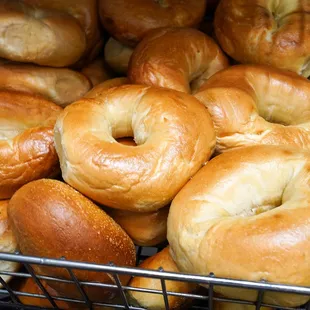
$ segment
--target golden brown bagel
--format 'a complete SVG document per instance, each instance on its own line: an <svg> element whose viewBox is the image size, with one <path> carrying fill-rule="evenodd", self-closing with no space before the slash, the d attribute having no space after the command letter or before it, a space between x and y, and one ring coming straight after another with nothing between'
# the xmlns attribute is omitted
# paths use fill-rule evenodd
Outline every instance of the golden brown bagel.
<svg viewBox="0 0 310 310"><path fill-rule="evenodd" d="M216 35L219 42L224 51L233 58L241 63L251 63L271 65L283 69L291 70L307 77L310 75L310 19L309 15L310 7L310 2L307 0L280 0L222 0L217 8L214 22Z"/></svg>
<svg viewBox="0 0 310 310"><path fill-rule="evenodd" d="M168 220L168 239L172 255L180 271L206 275L212 272L218 277L256 281L264 280L272 282L305 286L310 286L309 263L306 258L310 250L310 210L309 206L310 158L309 152L298 150L292 147L266 146L262 145L242 148L219 155L206 164L178 194L171 204ZM309 296L286 294L266 291L263 299L264 303L293 307L301 305L309 300ZM215 291L226 297L253 301L257 300L257 291L215 286Z"/></svg>
<svg viewBox="0 0 310 310"><path fill-rule="evenodd" d="M57 258L64 256L69 260L106 264L113 261L116 265L135 266L135 248L133 243L126 233L105 212L72 188L64 183L54 180L41 179L27 184L17 191L9 202L9 218L22 254L42 257ZM114 283L113 277L104 273L96 273L83 270L75 270L76 275L80 281L98 281L104 283ZM71 285L48 280L47 284L56 289L58 294L80 298L79 292ZM32 266L37 273L68 279L71 277L64 269L40 266ZM114 292L93 287L83 287L91 300L102 300L106 297L114 297ZM121 274L120 279L124 285L129 281L129 276Z"/></svg>
<svg viewBox="0 0 310 310"><path fill-rule="evenodd" d="M104 27L115 39L128 46L134 47L145 35L150 30L161 27L195 27L200 23L204 15L206 7L206 0L194 0L190 1L170 0L115 0L111 1L99 0L99 11L102 23Z"/></svg>
<svg viewBox="0 0 310 310"><path fill-rule="evenodd" d="M237 303L219 302L214 301L214 310L254 310L256 309L255 306L239 304ZM268 307L260 307L261 310L272 310L272 308Z"/></svg>
<svg viewBox="0 0 310 310"><path fill-rule="evenodd" d="M215 137L212 121L205 107L193 97L187 94L171 90L134 85L126 85L110 89L94 99L85 98L67 107L57 121L55 128L55 137L56 149L60 159L63 179L69 184L90 198L106 206L138 212L151 212L167 205L185 184L201 167L210 157L215 146ZM122 137L134 137L137 147L129 146L118 143L115 139Z"/></svg>
<svg viewBox="0 0 310 310"><path fill-rule="evenodd" d="M133 48L129 47L110 37L105 46L104 51L105 59L107 63L116 73L123 74L127 74L127 71L130 58L133 52Z"/></svg>
<svg viewBox="0 0 310 310"><path fill-rule="evenodd" d="M123 77L119 77L121 78L116 78L108 80L105 81L97 85L88 92L85 94L84 98L92 98L94 99L101 96L101 95L109 89L112 88L128 84L130 84L130 82L127 78Z"/></svg>
<svg viewBox="0 0 310 310"><path fill-rule="evenodd" d="M113 76L112 75L103 58L102 57L98 57L92 62L83 68L81 71L86 77L88 77L91 82L93 86L95 86L111 78Z"/></svg>
<svg viewBox="0 0 310 310"><path fill-rule="evenodd" d="M160 86L188 93L194 92L206 80L211 76L218 71L228 67L228 60L213 40L209 37L196 29L184 28L163 28L152 31L139 43L131 57L128 70L128 77L133 83L154 86Z"/></svg>
<svg viewBox="0 0 310 310"><path fill-rule="evenodd" d="M9 223L7 214L8 200L0 200L0 252L15 253L18 249L16 239L13 233ZM8 271L15 272L19 269L19 264L14 262L6 261L0 261L0 271ZM3 280L7 282L11 279L11 276L0 275ZM0 283L0 289L2 286Z"/></svg>
<svg viewBox="0 0 310 310"><path fill-rule="evenodd" d="M136 245L143 246L154 246L160 244L166 240L167 230L167 220L169 209L169 207L165 207L153 212L141 213L123 210L111 209L107 212L126 232L129 235ZM119 142L123 144L123 141Z"/></svg>
<svg viewBox="0 0 310 310"><path fill-rule="evenodd" d="M231 67L216 74L199 89L196 97L208 108L214 123L217 135L217 151L222 152L229 149L248 145L259 144L291 145L302 148L310 149L310 81L291 72L265 66L253 65L240 65Z"/></svg>
<svg viewBox="0 0 310 310"><path fill-rule="evenodd" d="M166 309L163 296L160 294L156 294L133 291L127 291L132 304L137 306L152 310L162 309ZM162 251L147 259L138 267L141 268L158 270L161 266L165 271L174 272L179 272L179 271L175 263L172 259L169 252L169 246L162 250ZM157 290L162 291L161 283L159 279L149 278L135 277L129 282L131 287ZM197 289L197 285L184 282L170 281L165 281L167 291L178 293L192 293ZM168 296L169 308L172 309L184 309L186 305L190 300L184 297Z"/></svg>
<svg viewBox="0 0 310 310"><path fill-rule="evenodd" d="M65 106L81 98L91 88L91 84L85 76L73 70L62 68L56 68L42 67L34 65L18 64L8 63L6 64L0 65L0 89L15 90L33 94L37 94L41 95L47 99L52 101L61 106Z"/></svg>
<svg viewBox="0 0 310 310"><path fill-rule="evenodd" d="M41 178L54 176L59 170L59 164L54 145L53 128L57 117L62 110L59 106L42 98L18 92L12 92L0 91L0 177L0 199L5 199L10 198L17 189L23 185L33 180Z"/></svg>

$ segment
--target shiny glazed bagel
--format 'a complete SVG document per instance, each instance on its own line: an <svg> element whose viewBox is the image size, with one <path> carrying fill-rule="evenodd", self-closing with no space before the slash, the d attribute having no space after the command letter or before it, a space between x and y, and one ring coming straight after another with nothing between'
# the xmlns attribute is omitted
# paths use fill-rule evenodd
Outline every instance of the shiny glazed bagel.
<svg viewBox="0 0 310 310"><path fill-rule="evenodd" d="M111 88L94 99L85 98L67 107L58 119L55 128L55 137L56 149L60 159L63 179L69 184L90 198L104 205L114 208L140 212L151 212L167 205L185 184L201 167L210 157L215 146L215 136L212 121L205 107L196 99L189 95L171 90L134 85L125 85L117 88ZM130 146L119 143L115 140L123 137L133 137L137 146Z"/></svg>
<svg viewBox="0 0 310 310"><path fill-rule="evenodd" d="M231 67L216 74L212 77L200 88L195 96L208 108L213 120L217 135L217 151L222 152L234 148L257 144L291 145L310 150L310 82L303 77L299 76L295 73L261 65L240 65Z"/></svg>
<svg viewBox="0 0 310 310"><path fill-rule="evenodd" d="M127 74L127 71L130 58L133 52L133 48L129 47L110 37L105 46L104 51L105 59L107 63L116 73L123 74Z"/></svg>
<svg viewBox="0 0 310 310"><path fill-rule="evenodd" d="M85 76L75 71L64 68L58 68L42 67L34 65L18 64L7 63L7 64L0 65L0 89L19 91L37 95L42 95L45 99L50 100L61 106L65 106L81 98L91 88L91 84Z"/></svg>
<svg viewBox="0 0 310 310"><path fill-rule="evenodd" d="M306 0L240 0L222 0L219 5L216 11L214 23L216 36L221 46L226 53L236 60L242 63L254 64L264 64L293 71L306 77L310 76L310 18L309 14L310 6L310 1Z"/></svg>
<svg viewBox="0 0 310 310"><path fill-rule="evenodd" d="M145 35L149 31L161 27L196 27L203 19L206 7L206 0L193 0L189 1L175 0L115 0L111 1L99 0L99 11L102 23L104 27L115 39L128 46L134 47Z"/></svg>
<svg viewBox="0 0 310 310"><path fill-rule="evenodd" d="M59 171L59 164L54 145L53 130L56 119L62 110L62 108L51 102L39 97L17 92L10 92L0 91L0 193L0 199L6 199L11 197L15 191L23 185L33 180L45 177L51 177L56 175Z"/></svg>
<svg viewBox="0 0 310 310"><path fill-rule="evenodd" d="M261 145L241 148L219 155L206 164L184 187L172 202L168 218L168 239L172 255L180 271L205 275L212 272L218 277L256 281L264 280L274 282L295 285L310 286L309 262L306 258L310 250L310 209L309 205L310 159L309 152L298 150L292 147L266 146ZM263 299L265 303L291 307L302 305L309 300L308 296L285 294L266 291ZM258 291L215 286L215 291L226 297L256 301Z"/></svg>
<svg viewBox="0 0 310 310"><path fill-rule="evenodd" d="M8 204L9 200L0 200L0 252L12 253L17 252L18 248L15 236L14 236L8 220L7 211ZM0 271L8 271L15 272L19 269L19 264L14 262L4 261L0 261ZM1 275L2 279L7 282L11 279L11 276ZM0 289L3 287L0 283Z"/></svg>
<svg viewBox="0 0 310 310"><path fill-rule="evenodd" d="M119 266L135 266L136 255L134 244L125 232L102 210L86 198L69 186L62 182L54 180L41 179L27 184L17 191L10 200L8 211L10 222L21 251L25 255L53 258L60 258L64 255L68 260L106 264L112 262ZM81 281L97 282L115 284L112 276L102 272L92 272L85 270L74 270L76 277ZM81 298L80 293L74 285L49 280L45 281L60 294L68 297ZM97 301L114 296L116 292L107 289L85 286L84 290L92 301ZM34 265L33 267L37 274L42 274L69 280L70 276L65 269ZM121 275L120 280L124 286L130 280L128 275Z"/></svg>
<svg viewBox="0 0 310 310"><path fill-rule="evenodd" d="M128 77L133 83L154 86L160 86L188 93L195 92L200 86L206 80L215 73L229 66L228 61L226 57L214 41L209 37L203 33L195 29L187 28L160 28L152 31L139 43L131 57L128 70Z"/></svg>
<svg viewBox="0 0 310 310"><path fill-rule="evenodd" d="M136 245L143 246L154 246L164 242L166 240L167 230L167 219L169 211L169 207L165 207L153 212L146 212L142 213L123 210L113 209L107 211L110 216L123 228L133 241Z"/></svg>

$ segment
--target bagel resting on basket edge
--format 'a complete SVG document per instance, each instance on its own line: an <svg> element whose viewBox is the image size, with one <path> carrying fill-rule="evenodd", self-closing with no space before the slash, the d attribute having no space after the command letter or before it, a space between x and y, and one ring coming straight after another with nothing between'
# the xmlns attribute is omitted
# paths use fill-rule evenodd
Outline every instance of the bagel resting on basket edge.
<svg viewBox="0 0 310 310"><path fill-rule="evenodd" d="M304 286L310 286L308 254L310 250L310 186L310 156L309 152L287 147L260 145L231 150L212 159L185 185L172 202L168 218L168 231L167 235L172 255L180 271L204 275L208 275L211 271L218 277L256 281L263 281ZM292 307L304 304L310 299L306 296L264 291L263 303ZM214 286L214 291L226 297L253 301L257 300L257 291L238 288Z"/></svg>
<svg viewBox="0 0 310 310"><path fill-rule="evenodd" d="M85 195L101 204L114 208L124 209L141 212L151 212L167 205L177 193L211 156L215 146L215 136L212 121L205 107L195 98L187 94L166 89L149 87L137 85L126 85L110 89L95 98L85 98L67 107L57 120L54 131L56 150L59 156L63 179L69 184ZM115 140L122 137L133 137L137 146L130 146L119 143Z"/></svg>

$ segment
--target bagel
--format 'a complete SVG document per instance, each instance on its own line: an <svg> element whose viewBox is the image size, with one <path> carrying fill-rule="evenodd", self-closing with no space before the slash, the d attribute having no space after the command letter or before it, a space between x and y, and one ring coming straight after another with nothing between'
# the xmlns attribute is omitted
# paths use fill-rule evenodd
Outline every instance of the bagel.
<svg viewBox="0 0 310 310"><path fill-rule="evenodd" d="M99 0L99 12L103 26L115 39L128 46L134 47L145 36L147 32L156 28L165 27L195 27L202 21L206 8L206 0L202 0L198 1L194 0L185 2L178 0L160 0L156 1L150 0L117 0L111 1Z"/></svg>
<svg viewBox="0 0 310 310"><path fill-rule="evenodd" d="M121 43L110 37L105 46L104 51L105 59L107 63L116 73L121 74L127 74L128 66L130 58L133 52L133 48L126 46Z"/></svg>
<svg viewBox="0 0 310 310"><path fill-rule="evenodd" d="M54 103L45 100L39 97L17 92L10 92L0 91L0 177L0 199L7 199L11 197L15 191L23 185L33 180L45 177L52 177L59 173L59 161L54 147L53 128L57 117L60 113L62 109Z"/></svg>
<svg viewBox="0 0 310 310"><path fill-rule="evenodd" d="M41 66L22 64L16 64L9 63L0 65L0 89L7 90L13 90L25 92L31 94L35 94L42 95L45 99L50 100L61 106L65 106L81 98L91 88L91 84L85 76L75 71L69 69L61 68L39 67Z"/></svg>
<svg viewBox="0 0 310 310"><path fill-rule="evenodd" d="M310 117L309 113L310 107L310 82L306 79L288 71L260 65L241 65L231 67L216 74L205 83L198 91L195 96L208 108L213 120L217 135L217 152L222 152L234 148L257 144L292 145L299 148L310 149Z"/></svg>
<svg viewBox="0 0 310 310"><path fill-rule="evenodd" d="M128 293L129 298L133 305L147 309L153 310L162 309L166 309L163 296L160 294L146 293L137 291L129 290ZM147 259L139 265L139 268L155 270L162 268L166 271L173 272L179 272L179 271L169 252L169 247L166 247L161 251ZM162 291L160 279L139 277L133 277L129 284L131 287L157 290ZM192 293L197 289L197 285L191 283L166 280L165 282L167 291L178 293ZM192 301L188 298L184 297L168 296L169 309L173 310L178 309L186 309L187 304L188 304Z"/></svg>
<svg viewBox="0 0 310 310"><path fill-rule="evenodd" d="M247 305L235 303L221 302L214 302L214 310L256 310L256 306ZM268 307L260 307L260 310L272 310L272 308Z"/></svg>
<svg viewBox="0 0 310 310"><path fill-rule="evenodd" d="M0 252L15 253L18 249L16 239L9 224L7 214L8 200L0 200ZM0 261L0 271L9 271L14 272L18 271L19 265L18 263L7 261ZM0 275L2 279L7 282L13 277L5 275ZM2 287L1 282L0 284L0 290Z"/></svg>
<svg viewBox="0 0 310 310"><path fill-rule="evenodd" d="M119 78L116 78L108 80L105 81L97 85L88 92L85 94L84 98L92 98L94 99L101 96L101 95L109 89L112 88L128 84L130 84L129 80L127 78L123 77Z"/></svg>
<svg viewBox="0 0 310 310"><path fill-rule="evenodd" d="M56 149L60 159L63 180L88 197L101 204L109 207L139 212L151 212L168 205L176 194L210 157L215 146L215 137L212 121L205 107L192 96L175 91L138 85L126 85L110 89L94 99L88 98L83 99L67 107L57 120L54 131ZM120 144L114 139L133 136L137 147ZM78 146L80 152L75 152Z"/></svg>
<svg viewBox="0 0 310 310"><path fill-rule="evenodd" d="M290 147L261 145L242 148L224 153L209 161L184 187L173 200L169 211L167 235L172 256L181 272L209 275L211 271L218 277L224 278L273 282L304 286L310 286L309 263L306 258L310 250L310 209L308 205L309 198L310 162L310 153ZM309 296L295 295L269 291L265 291L263 303L286 307L294 307L304 304L309 300ZM214 291L230 298L253 301L257 300L257 290L249 290L214 285Z"/></svg>
<svg viewBox="0 0 310 310"><path fill-rule="evenodd" d="M83 68L81 71L91 82L93 86L95 86L111 78L112 75L103 58L98 57L98 58Z"/></svg>
<svg viewBox="0 0 310 310"><path fill-rule="evenodd" d="M102 264L107 264L113 261L116 265L127 266L135 266L136 257L134 244L125 232L105 212L72 188L64 183L54 180L42 179L26 184L14 194L9 203L8 213L11 224L22 254L41 257L54 258L60 258L64 256L69 260ZM76 277L81 281L115 284L113 277L103 272L93 272L85 270L74 270ZM114 297L116 291L92 286L83 286L86 293L92 301L99 301ZM80 294L74 285L47 280L46 283L54 289L61 295L74 298L81 298ZM39 265L32 265L37 274L70 279L68 272L64 269ZM120 275L120 280L124 286L129 280L129 275Z"/></svg>
<svg viewBox="0 0 310 310"><path fill-rule="evenodd" d="M292 71L309 78L310 72L310 20L309 15L310 5L310 1L294 0L275 1L265 0L222 0L217 8L214 21L215 31L217 39L224 51L230 56L241 63L250 64L264 64Z"/></svg>
<svg viewBox="0 0 310 310"><path fill-rule="evenodd" d="M228 60L213 40L209 37L196 29L184 28L162 28L149 32L147 36L140 42L134 51L130 60L128 71L128 77L133 83L154 86L160 86L188 93L194 92L206 80L216 72L228 67Z"/></svg>
<svg viewBox="0 0 310 310"><path fill-rule="evenodd" d="M126 232L137 246L155 246L162 243L166 240L167 230L167 220L169 209L169 207L164 207L154 212L142 213L135 212L123 210L111 209L107 212ZM119 142L123 144L123 141Z"/></svg>

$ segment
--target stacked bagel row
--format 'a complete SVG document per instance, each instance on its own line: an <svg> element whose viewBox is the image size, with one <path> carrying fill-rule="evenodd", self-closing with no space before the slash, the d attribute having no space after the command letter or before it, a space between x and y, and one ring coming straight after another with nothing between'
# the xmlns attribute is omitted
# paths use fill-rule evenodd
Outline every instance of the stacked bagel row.
<svg viewBox="0 0 310 310"><path fill-rule="evenodd" d="M0 1L0 118L0 251L49 258L64 258L68 260L133 267L137 265L135 246L161 246L163 250L139 264L140 268L206 275L214 273L217 277L310 286L310 267L308 255L310 248L310 208L309 204L310 158L310 88L309 75L310 1L224 0L218 1L138 0L88 1L22 0ZM264 309L275 307L298 307L308 302L309 296L266 291L263 297ZM126 293L132 305L149 309L165 309L165 301L161 295L144 293L133 290ZM80 293L72 283L46 280L42 282L45 290L52 296L80 299ZM120 302L116 291L98 286L85 286L84 290L90 300L99 303ZM258 291L216 286L214 290L220 297L256 302ZM121 275L121 284L138 288L161 289L160 280ZM107 274L78 270L75 274L80 281L116 284L115 279ZM8 276L0 276L8 283L14 283L22 292L40 294L42 290L33 280L19 281ZM166 281L167 290L177 293L193 293L205 288L189 283ZM37 274L70 280L70 274L58 268L32 266ZM184 309L190 307L192 300L170 294L168 301L170 309ZM51 306L48 300L23 296L21 302L47 308ZM254 309L254 306L217 302L214 309ZM0 271L17 271L22 267L15 263L0 262ZM56 301L60 309L75 309L83 306L64 301ZM214 11L214 19L210 25L204 17Z"/></svg>

